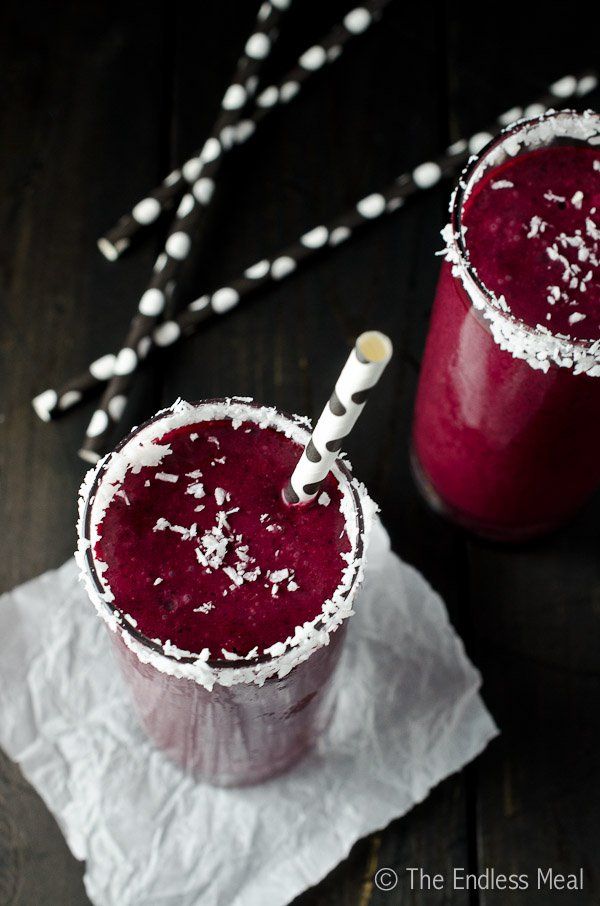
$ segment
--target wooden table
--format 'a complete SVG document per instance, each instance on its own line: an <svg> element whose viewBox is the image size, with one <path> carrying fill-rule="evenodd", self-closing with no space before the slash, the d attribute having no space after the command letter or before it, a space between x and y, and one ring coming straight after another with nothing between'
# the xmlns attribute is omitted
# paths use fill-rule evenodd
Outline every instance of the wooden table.
<svg viewBox="0 0 600 906"><path fill-rule="evenodd" d="M180 396L191 398L240 393L314 416L320 409L351 340L362 328L377 326L391 334L397 349L384 392L377 394L348 446L357 473L372 489L399 554L416 565L445 597L452 619L484 677L483 694L503 733L471 767L442 783L420 807L354 848L349 858L295 906L390 904L590 904L600 902L598 709L600 704L598 498L565 530L533 545L509 549L471 539L429 513L409 475L408 450L411 409L438 267L434 255L447 214L448 183L414 199L403 209L163 357L138 383L133 420ZM97 354L116 349L158 249L157 234L115 265L102 259L95 239L124 209L197 146L210 122L254 14L254 3L207 0L196 9L149 0L122 4L46 4L9 0L0 15L5 47L0 63L3 91L0 152L3 314L0 397L2 543L1 590L61 563L73 551L76 492L85 468L75 454L91 412L88 406L51 425L42 424L31 411L30 396L78 371ZM581 16L538 14L536 21L521 21L520 6L501 5L492 27L487 16L469 16L452 6L394 1L384 19L286 109L273 115L226 173L194 288L215 288L253 262L461 137L482 127L503 109L537 96L554 78L595 62L597 30L582 27ZM53 818L13 764L0 758L0 904L86 904L81 865L72 858ZM570 873L583 866L586 888L581 894L411 892L404 868L410 865L445 873L455 867L533 873L539 865ZM297 0L271 67L278 72L347 8L348 2ZM375 868L388 865L401 873L396 891L383 894L371 884Z"/></svg>

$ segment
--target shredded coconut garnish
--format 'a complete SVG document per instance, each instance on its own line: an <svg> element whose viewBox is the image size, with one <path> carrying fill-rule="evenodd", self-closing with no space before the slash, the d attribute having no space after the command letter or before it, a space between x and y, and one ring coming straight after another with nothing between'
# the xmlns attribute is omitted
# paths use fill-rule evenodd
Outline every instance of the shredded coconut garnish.
<svg viewBox="0 0 600 906"><path fill-rule="evenodd" d="M207 614L216 607L212 601L209 601L203 604L202 604L195 608L193 608L193 612L196 613Z"/></svg>
<svg viewBox="0 0 600 906"><path fill-rule="evenodd" d="M317 503L322 506L328 506L332 500L326 492L322 492L318 498Z"/></svg>
<svg viewBox="0 0 600 906"><path fill-rule="evenodd" d="M543 198L550 202L555 202L561 204L566 202L566 197L557 195L549 190L544 194Z"/></svg>
<svg viewBox="0 0 600 906"><path fill-rule="evenodd" d="M230 494L222 488L218 487L214 490L214 495L217 506L222 506L225 502L230 500L231 498Z"/></svg>
<svg viewBox="0 0 600 906"><path fill-rule="evenodd" d="M186 490L186 493L191 495L198 499L203 498L206 494L204 486L201 482L196 482L189 485Z"/></svg>
<svg viewBox="0 0 600 906"><path fill-rule="evenodd" d="M180 534L183 540L189 540L195 538L197 533L197 523L192 524L189 528L182 526L171 524L167 519L160 517L153 528L153 532L169 530L175 533Z"/></svg>
<svg viewBox="0 0 600 906"><path fill-rule="evenodd" d="M582 208L583 196L583 191L576 191L571 199L571 203L575 208L579 210Z"/></svg>
<svg viewBox="0 0 600 906"><path fill-rule="evenodd" d="M509 180L502 180L498 180L491 182L491 188L495 190L506 188L514 188L514 183Z"/></svg>
<svg viewBox="0 0 600 906"><path fill-rule="evenodd" d="M162 481L166 482L175 483L178 481L179 476L174 474L162 472L155 472L155 478Z"/></svg>
<svg viewBox="0 0 600 906"><path fill-rule="evenodd" d="M531 218L529 230L527 234L527 238L533 238L544 232L548 225L542 218L536 215Z"/></svg>
<svg viewBox="0 0 600 906"><path fill-rule="evenodd" d="M79 544L77 558L87 588L98 611L112 629L120 633L124 642L141 662L149 663L165 674L192 679L209 690L216 684L254 683L260 686L271 676L283 676L325 644L330 634L352 613L353 589L358 587L362 576L362 560L356 548L371 529L376 509L361 486L341 473L338 477L342 491L342 511L352 550L346 559L349 565L342 570L341 580L332 597L313 620L297 627L290 637L260 651L256 647L247 653L222 651L222 657L237 661L252 660L262 653L269 658L260 664L235 665L235 670L227 670L209 663L211 652L206 647L198 654L181 650L169 640L153 639L159 650L154 650L123 629L124 621L114 604L110 588L104 581L102 593L92 581L87 562L89 547L99 535L97 530L106 509L128 470L135 474L145 465L156 466L171 450L156 442L170 430L188 424L194 416L199 421L235 416L233 423L254 425L253 429L271 427L284 432L299 443L306 444L308 437L306 419L290 418L266 407L246 406L235 399L192 406L180 400L145 427L117 453L110 454L89 472L80 494ZM238 507L232 507L215 518L216 524L206 532L195 524L189 527L174 525L161 516L152 531L171 531L188 540L193 539L193 551L207 559L218 558L225 548L226 565L244 582L257 581L262 572L252 558L252 545L246 543L240 531L230 530L228 519L234 520ZM285 583L267 582L269 589L295 591L297 584L290 575ZM87 524L83 516L90 501L94 508L90 540L86 538ZM364 523L364 531L357 533L355 500ZM91 499L89 494L101 467L106 469ZM94 558L96 576L101 579L105 564ZM235 589L239 587L230 574L225 573ZM214 601L198 605L202 610ZM224 597L231 592L231 587L223 590ZM209 565L202 568L210 572Z"/></svg>
<svg viewBox="0 0 600 906"><path fill-rule="evenodd" d="M154 586L158 586L159 585L164 581L162 577L159 577L155 579L153 583Z"/></svg>

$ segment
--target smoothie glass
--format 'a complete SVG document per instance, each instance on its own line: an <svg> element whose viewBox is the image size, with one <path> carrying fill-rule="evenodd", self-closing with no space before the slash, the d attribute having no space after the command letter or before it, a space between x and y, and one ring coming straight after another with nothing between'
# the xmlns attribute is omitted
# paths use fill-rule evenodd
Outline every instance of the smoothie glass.
<svg viewBox="0 0 600 906"><path fill-rule="evenodd" d="M519 541L554 529L575 512L600 483L600 341L597 336L579 340L516 317L502 296L497 297L484 285L472 265L462 220L467 200L478 182L520 156L539 149L564 146L597 147L600 142L600 118L593 112L559 111L509 126L468 164L451 199L451 222L444 232L446 247L421 371L414 416L411 461L417 484L431 507L474 532L496 540ZM493 187L512 184L498 181Z"/></svg>
<svg viewBox="0 0 600 906"><path fill-rule="evenodd" d="M334 672L340 659L349 616L362 580L366 536L372 522L375 507L340 459L332 470L342 494L342 510L352 550L348 568L341 571L340 582L333 598L294 646L277 645L281 652L241 658L207 658L205 653L180 652L173 646L146 637L128 621L117 600L109 600L93 550L94 524L106 493L122 470L131 442L159 439L171 428L218 418L265 424L286 433L301 445L310 437L304 420L236 398L187 403L180 401L135 430L87 475L81 490L78 551L77 557L89 596L108 627L116 655L142 725L155 744L185 770L216 785L228 786L254 783L280 773L302 756L315 742L329 720L335 700Z"/></svg>

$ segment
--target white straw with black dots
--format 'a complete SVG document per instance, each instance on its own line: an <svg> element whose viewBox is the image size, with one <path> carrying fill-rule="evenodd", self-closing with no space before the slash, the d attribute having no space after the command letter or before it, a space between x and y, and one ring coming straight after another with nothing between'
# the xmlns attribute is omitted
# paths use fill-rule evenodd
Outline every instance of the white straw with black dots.
<svg viewBox="0 0 600 906"><path fill-rule="evenodd" d="M323 482L332 467L344 441L354 426L364 407L371 392L379 380L392 355L393 348L389 337L377 331L368 331L359 336L336 383L334 390L319 419L316 426L286 487L282 490L285 501L289 504L304 504L312 502L316 497Z"/></svg>
<svg viewBox="0 0 600 906"><path fill-rule="evenodd" d="M274 108L288 103L295 97L312 74L338 59L348 41L366 31L372 23L378 20L383 9L391 0L368 0L365 4L352 9L319 43L311 46L302 53L294 67L277 83L262 88L256 99L256 107L236 124L226 124L216 136L220 147L213 143L209 151L218 156L245 142L255 131L257 126L268 112ZM193 192L202 165L206 163L206 146L186 161L181 168L172 172L160 186L156 187L98 241L99 248L109 260L116 260L129 246L133 237L145 227L155 222L161 212L170 209L191 185ZM259 36L255 34L247 41L246 50L253 50L253 41ZM266 48L262 42L254 48L263 52Z"/></svg>
<svg viewBox="0 0 600 906"><path fill-rule="evenodd" d="M159 186L151 191L98 240L98 247L107 259L114 261L129 247L132 237L142 228L156 222L162 211L174 206L185 188L190 187L202 205L212 192L210 177L201 182L200 178L205 166L220 155L226 136L234 134L243 109L254 97L258 84L258 75L277 38L281 17L291 4L292 0L264 0L259 7L255 23L237 63L231 82L223 96L218 117L208 138L200 151L179 169L172 171Z"/></svg>
<svg viewBox="0 0 600 906"><path fill-rule="evenodd" d="M138 348L139 363L156 347L168 346L196 332L208 318L228 312L249 296L272 282L278 282L295 272L297 268L314 255L348 241L356 230L386 214L399 210L410 196L437 184L443 177L453 175L463 166L470 154L481 148L484 137L521 115L534 115L553 104L566 87L571 91L569 97L586 95L596 87L597 79L593 72L585 72L578 77L568 76L554 83L548 95L525 108L514 108L499 117L491 130L477 133L469 139L454 142L441 157L434 161L427 161L398 177L384 191L366 196L341 215L327 224L320 224L270 258L264 258L247 268L239 278L211 293L205 294L188 304L178 316L161 324ZM60 416L92 392L97 391L114 373L115 355L105 355L98 359L82 373L66 382L61 388L46 390L33 400L34 409L45 422Z"/></svg>

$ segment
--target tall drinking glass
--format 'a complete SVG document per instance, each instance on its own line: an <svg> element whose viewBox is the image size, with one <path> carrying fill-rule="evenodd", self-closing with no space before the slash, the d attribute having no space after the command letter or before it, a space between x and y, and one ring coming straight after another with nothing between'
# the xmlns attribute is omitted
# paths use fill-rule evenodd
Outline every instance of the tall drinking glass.
<svg viewBox="0 0 600 906"><path fill-rule="evenodd" d="M256 783L287 768L312 746L330 718L335 693L334 674L341 654L347 623L362 580L365 544L375 507L340 459L327 479L329 494L313 509L286 514L279 486L288 469L287 458L297 459L309 436L305 421L245 400L229 399L175 404L135 430L88 475L81 490L78 559L89 596L109 628L116 655L142 724L153 741L183 768L216 785ZM294 532L299 550L304 541L317 552L312 563L296 563L295 569L260 570L269 557L282 555L288 567L294 560ZM237 633L236 615L248 638L269 636L269 647L227 652L219 642ZM310 580L333 566L337 571L337 584L328 600L319 597ZM120 536L106 519L116 505L135 538ZM291 620L291 635L278 637L263 618L266 610L277 620ZM175 505L193 512L194 524L187 528L174 522ZM176 643L178 632L195 632L199 643L189 651ZM314 618L294 627L295 606L312 606ZM127 554L118 559L116 549L126 543L132 559L132 575L127 574ZM155 518L157 498L170 519ZM258 600L261 608L256 630L251 615ZM325 525L336 526L335 537L322 536ZM270 503L252 508L264 490ZM215 648L204 647L202 632L209 633ZM325 504L338 505L338 509L328 516ZM145 586L142 574L146 571L154 581ZM228 597L215 598L217 585ZM168 598L168 583L179 589ZM136 589L144 598L144 605L135 598ZM160 630L162 616L168 629Z"/></svg>
<svg viewBox="0 0 600 906"><path fill-rule="evenodd" d="M444 232L446 247L420 377L413 424L412 462L417 484L432 507L465 527L493 539L517 541L555 528L575 512L600 483L600 150L600 119L597 114L560 111L511 125L468 163L451 200L451 222Z"/></svg>

